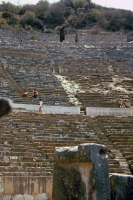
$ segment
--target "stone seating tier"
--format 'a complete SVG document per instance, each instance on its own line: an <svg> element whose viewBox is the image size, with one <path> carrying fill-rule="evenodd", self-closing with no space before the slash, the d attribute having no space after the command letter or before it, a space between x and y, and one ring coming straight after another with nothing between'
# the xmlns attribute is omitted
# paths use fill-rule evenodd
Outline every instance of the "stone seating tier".
<svg viewBox="0 0 133 200"><path fill-rule="evenodd" d="M126 159L126 160L129 165L130 170L131 170L131 166L130 163L127 158L130 157L131 153L133 149L132 148L133 135L132 134L133 130L132 125L132 117L124 117L118 118L120 117L115 117L111 116L113 117L102 117L97 120L99 120L101 125L103 125L103 135L104 133L113 144L114 142L114 146L121 152L124 159ZM108 131L109 130L111 131Z"/></svg>
<svg viewBox="0 0 133 200"><path fill-rule="evenodd" d="M118 156L119 150L122 148L117 144L118 140L117 136L115 142L115 135L113 135L114 138L106 134L106 129L112 131L112 127L115 133L118 126L120 131L124 136L124 131L122 132L123 128L125 131L124 122L123 118L103 117L93 118L85 116L79 115L40 115L32 113L19 112L15 113L13 112L6 117L2 118L1 122L0 131L8 131L8 135L4 134L5 135L1 134L1 140L4 136L3 144L1 147L1 163L8 165L6 172L8 172L8 168L15 167L14 169L20 172L29 172L31 166L31 171L36 169L37 170L44 167L46 168L46 172L52 173L53 159L53 153L55 146L59 147L64 146L69 146L78 145L82 143L92 143L105 144L108 150L109 162L110 173L116 172L119 173L127 173L131 174L130 170L121 166L122 160L128 158L128 150L126 155L122 154L124 148L125 146L127 150L127 145L123 146L121 152L122 156ZM130 116L130 120L126 119L126 122L131 125L133 120ZM123 145L123 141L119 139L119 145ZM127 133L126 134L126 139L129 141ZM15 159L19 160L18 161L19 167ZM130 161L128 167L129 165L131 169ZM5 125L4 129L1 128ZM3 160L7 158L7 161ZM117 151L114 149L118 148ZM130 133L130 138L132 136ZM4 143L7 141L9 143ZM11 163L10 158L12 161Z"/></svg>
<svg viewBox="0 0 133 200"><path fill-rule="evenodd" d="M93 104L91 101L91 105L95 106L96 104L100 106L118 107L117 102L117 97L129 102L128 107L132 106L132 99L129 94L132 90L132 57L128 55L132 55L132 45L125 41L126 36L123 34L111 34L112 40L103 41L105 40L110 36L107 34L90 35L90 32L80 33L80 40L79 44L75 46L72 42L72 38L74 38L74 34L67 35L64 43L53 46L52 42L54 39L55 44L59 43L55 40L59 38L59 36L51 34L41 34L44 42L40 41L40 35L36 33L37 41L29 41L30 33L25 33L21 34L10 31L6 31L8 37L5 38L4 34L2 32L3 41L7 44L8 48L2 48L1 57L2 66L6 67L6 72L12 76L12 81L10 80L7 85L14 85L13 92L16 94L11 94L11 89L9 86L7 91L2 91L2 96L10 98L15 102L22 103L31 103L31 101L36 104L39 102L29 98L23 99L20 96L20 89L28 88L31 94L32 88L43 89L39 92L48 91L40 97L43 98L46 105L65 105L69 106L73 105L69 100L68 96L64 90L61 84L54 75L50 77L48 74L55 73L66 76L67 80L73 81L79 85L79 90L84 90L84 93L88 89L95 94L96 93L102 94L104 97L101 102L100 100ZM82 106L86 106L86 101L90 100L88 96L85 96L85 102L82 100L78 103ZM56 95L51 94L56 88L60 88L60 92ZM20 46L20 35L25 36L25 40ZM121 94L121 89L125 89L126 96ZM119 79L117 85L115 80L115 78ZM61 90L64 91L64 97L61 93ZM52 40L48 40L52 37L54 38ZM11 34L14 39L10 38ZM115 94L111 95L114 90ZM108 93L111 97L107 97ZM7 50L12 48L12 51ZM44 72L47 74L45 77ZM96 91L98 87L99 91Z"/></svg>

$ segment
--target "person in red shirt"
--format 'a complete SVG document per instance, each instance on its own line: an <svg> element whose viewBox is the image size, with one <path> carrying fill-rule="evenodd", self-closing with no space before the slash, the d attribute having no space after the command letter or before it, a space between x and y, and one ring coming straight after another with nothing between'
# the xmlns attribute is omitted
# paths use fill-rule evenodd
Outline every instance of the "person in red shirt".
<svg viewBox="0 0 133 200"><path fill-rule="evenodd" d="M28 92L25 88L25 90L23 90L23 95L21 96L26 97L28 96Z"/></svg>

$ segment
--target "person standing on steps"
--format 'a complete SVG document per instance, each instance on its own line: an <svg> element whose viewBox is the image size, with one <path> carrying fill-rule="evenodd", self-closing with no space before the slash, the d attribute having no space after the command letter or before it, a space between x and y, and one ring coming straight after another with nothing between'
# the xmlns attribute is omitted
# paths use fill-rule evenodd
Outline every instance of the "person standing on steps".
<svg viewBox="0 0 133 200"><path fill-rule="evenodd" d="M35 88L33 91L33 97L36 98L38 97L38 92Z"/></svg>
<svg viewBox="0 0 133 200"><path fill-rule="evenodd" d="M123 103L122 99L119 99L119 107L122 108L123 107Z"/></svg>
<svg viewBox="0 0 133 200"><path fill-rule="evenodd" d="M42 99L40 99L39 104L39 112L42 113L43 113L42 109L43 105L43 103Z"/></svg>

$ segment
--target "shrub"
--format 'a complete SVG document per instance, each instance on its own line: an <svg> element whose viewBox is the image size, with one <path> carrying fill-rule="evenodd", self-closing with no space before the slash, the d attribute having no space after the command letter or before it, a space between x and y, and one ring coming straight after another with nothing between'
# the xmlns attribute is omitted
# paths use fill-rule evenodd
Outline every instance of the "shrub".
<svg viewBox="0 0 133 200"><path fill-rule="evenodd" d="M129 11L125 11L127 12L125 13L123 23L124 29L126 29L130 31L132 31L133 29L133 12Z"/></svg>
<svg viewBox="0 0 133 200"><path fill-rule="evenodd" d="M6 12L4 11L10 12L16 14L18 14L21 8L21 6L17 5L13 5L13 4L9 2L5 2L3 0L0 6L0 12Z"/></svg>
<svg viewBox="0 0 133 200"><path fill-rule="evenodd" d="M6 26L6 20L1 17L0 18L0 28L4 27L5 24Z"/></svg>
<svg viewBox="0 0 133 200"><path fill-rule="evenodd" d="M43 29L43 27L42 22L38 19L36 18L34 13L29 11L26 11L26 12L21 19L21 23L23 27L27 27L27 25L29 25L35 29Z"/></svg>
<svg viewBox="0 0 133 200"><path fill-rule="evenodd" d="M71 15L68 17L68 21L69 25L75 28L77 28L77 25L79 20L77 16L75 15Z"/></svg>
<svg viewBox="0 0 133 200"><path fill-rule="evenodd" d="M73 0L73 6L76 11L78 8L81 8L85 5L86 1L84 0Z"/></svg>
<svg viewBox="0 0 133 200"><path fill-rule="evenodd" d="M30 40L36 40L36 36L32 35L30 38Z"/></svg>
<svg viewBox="0 0 133 200"><path fill-rule="evenodd" d="M46 33L53 33L53 30L51 29L47 29L43 31Z"/></svg>
<svg viewBox="0 0 133 200"><path fill-rule="evenodd" d="M5 20L6 18L7 24L12 25L18 24L19 20L18 16L10 12L4 12L3 11L2 16Z"/></svg>

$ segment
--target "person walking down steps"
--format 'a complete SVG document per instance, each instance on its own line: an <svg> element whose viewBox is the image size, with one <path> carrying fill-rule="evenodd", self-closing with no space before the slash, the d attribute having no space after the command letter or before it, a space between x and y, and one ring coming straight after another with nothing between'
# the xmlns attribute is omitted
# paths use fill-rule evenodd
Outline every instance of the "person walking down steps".
<svg viewBox="0 0 133 200"><path fill-rule="evenodd" d="M42 112L43 103L42 99L40 99L39 104L39 112L44 114L43 110Z"/></svg>

